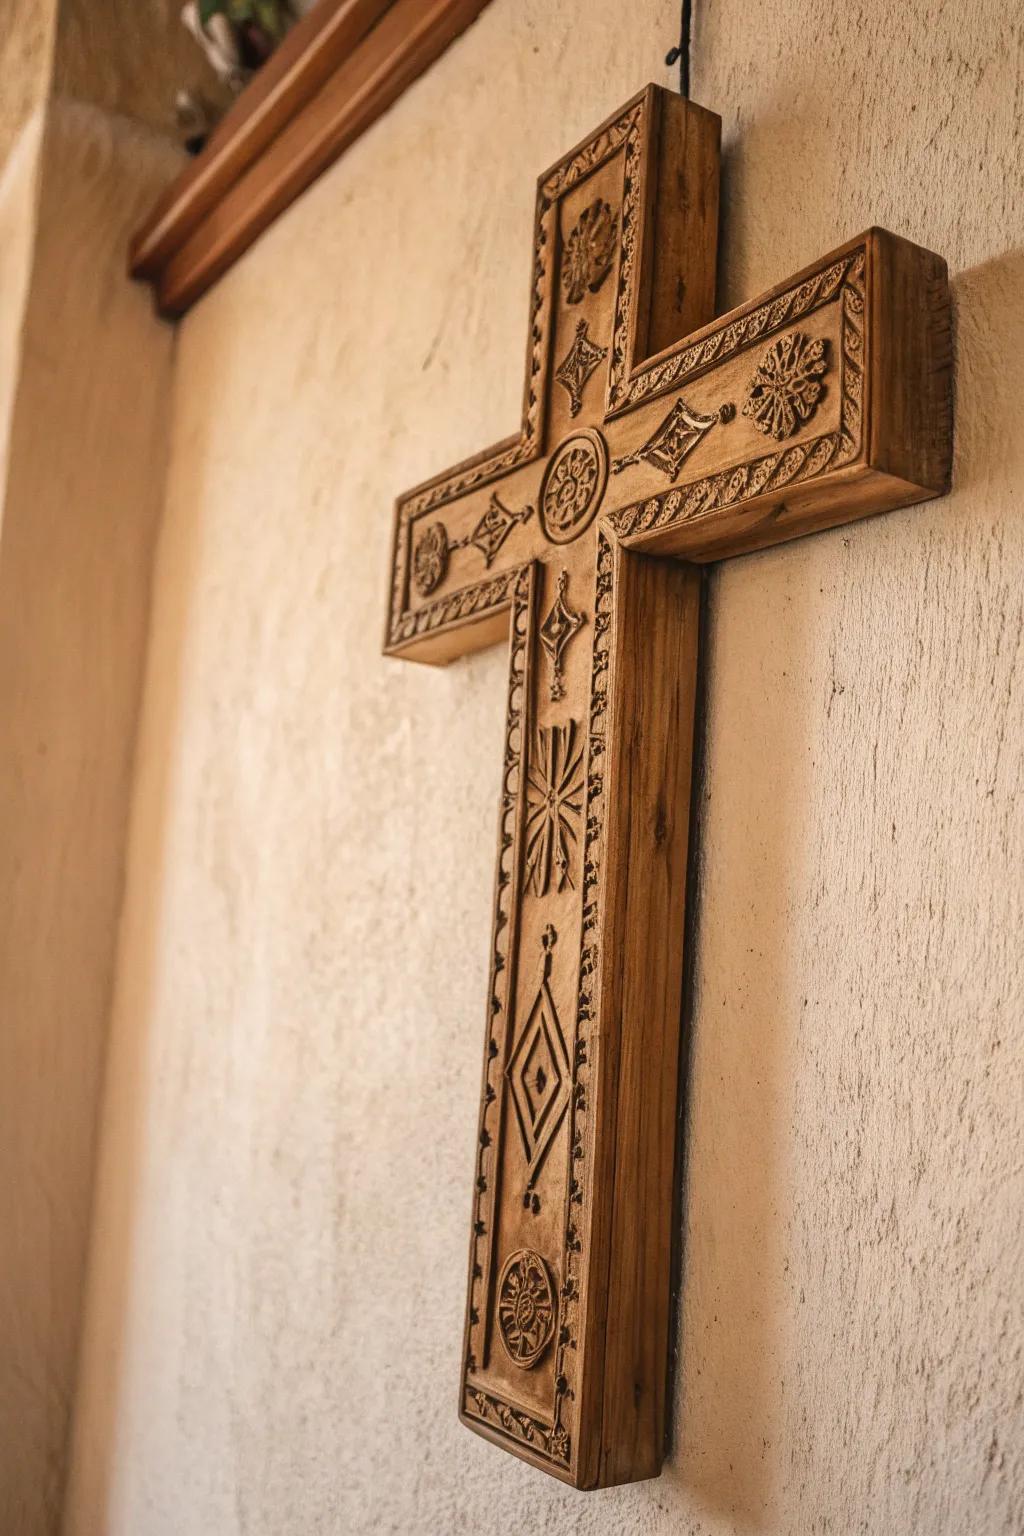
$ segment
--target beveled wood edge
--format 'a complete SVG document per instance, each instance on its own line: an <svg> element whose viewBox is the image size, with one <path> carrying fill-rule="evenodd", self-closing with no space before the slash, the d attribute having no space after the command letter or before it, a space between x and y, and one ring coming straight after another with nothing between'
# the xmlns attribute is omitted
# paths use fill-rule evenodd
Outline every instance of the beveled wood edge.
<svg viewBox="0 0 1024 1536"><path fill-rule="evenodd" d="M477 16L488 0L318 0L238 98L203 150L168 186L129 243L128 274L153 286L158 310L167 317L180 317L241 256L266 228L406 90ZM297 132L307 114L312 118L309 135Z"/></svg>
<svg viewBox="0 0 1024 1536"><path fill-rule="evenodd" d="M322 84L387 9L392 0L322 0L291 29L280 46L217 124L204 149L164 190L129 244L130 275L147 280L157 276L171 251L177 249L224 192L259 155L281 127Z"/></svg>

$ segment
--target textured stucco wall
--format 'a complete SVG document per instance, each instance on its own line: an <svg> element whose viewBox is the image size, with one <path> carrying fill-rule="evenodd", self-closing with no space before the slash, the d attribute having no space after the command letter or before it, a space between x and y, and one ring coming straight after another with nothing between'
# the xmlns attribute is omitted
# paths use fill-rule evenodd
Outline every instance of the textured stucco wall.
<svg viewBox="0 0 1024 1536"><path fill-rule="evenodd" d="M0 27L0 170L4 166L25 125L48 93L52 74L57 0L5 0Z"/></svg>
<svg viewBox="0 0 1024 1536"><path fill-rule="evenodd" d="M1 489L6 485L10 428L21 368L26 304L28 296L37 223L40 149L45 115L39 111L31 114L15 144L13 152L0 169L0 293L4 297L0 309L0 534L2 530L4 498Z"/></svg>
<svg viewBox="0 0 1024 1536"><path fill-rule="evenodd" d="M486 968L504 669L500 649L437 673L380 659L392 494L509 430L518 413L533 175L648 78L662 79L677 5L496 0L467 35L187 318L180 334L172 463L159 563L116 999L87 1335L67 1529L71 1536L356 1532L845 1533L1010 1536L1024 1525L1022 1131L1021 788L1024 310L1021 23L993 0L969 9L770 0L754 14L738 0L698 8L694 94L725 117L723 304L757 291L876 219L947 254L956 283L959 387L956 489L946 500L723 567L711 577L699 921L693 1013L680 1348L673 1452L660 1481L591 1496L562 1489L459 1429L454 1408Z"/></svg>
<svg viewBox="0 0 1024 1536"><path fill-rule="evenodd" d="M173 335L153 318L147 296L123 281L123 255L128 233L169 173L175 155L150 135L86 106L58 102L30 122L11 154L0 189L0 414L10 421L0 459L0 1183L0 1533L41 1536L58 1528L75 1375L91 1208L96 1128L123 878L129 790L147 624L150 564L161 502Z"/></svg>

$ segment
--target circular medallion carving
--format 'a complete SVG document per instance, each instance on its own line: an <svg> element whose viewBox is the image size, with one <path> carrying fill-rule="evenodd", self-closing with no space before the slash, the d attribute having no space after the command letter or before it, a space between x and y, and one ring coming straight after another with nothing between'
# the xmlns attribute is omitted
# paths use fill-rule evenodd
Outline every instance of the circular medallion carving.
<svg viewBox="0 0 1024 1536"><path fill-rule="evenodd" d="M598 432L588 429L564 440L551 457L541 483L539 515L545 535L554 543L570 543L583 532L594 517L603 495L607 478L608 461L604 441Z"/></svg>
<svg viewBox="0 0 1024 1536"><path fill-rule="evenodd" d="M413 577L416 588L421 596L427 596L439 585L447 570L449 547L446 529L442 523L436 521L427 528L416 543L413 554Z"/></svg>
<svg viewBox="0 0 1024 1536"><path fill-rule="evenodd" d="M556 1304L550 1275L543 1259L533 1251L523 1249L514 1253L506 1260L499 1279L497 1295L497 1309L499 1332L502 1344L511 1361L522 1369L529 1369L539 1360L555 1332Z"/></svg>

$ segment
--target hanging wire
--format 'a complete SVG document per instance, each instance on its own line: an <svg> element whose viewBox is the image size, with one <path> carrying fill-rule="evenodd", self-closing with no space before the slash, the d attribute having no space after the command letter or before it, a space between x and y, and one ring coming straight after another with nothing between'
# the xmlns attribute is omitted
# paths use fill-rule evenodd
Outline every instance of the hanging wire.
<svg viewBox="0 0 1024 1536"><path fill-rule="evenodd" d="M692 19L692 0L682 0L680 39L678 45L673 47L666 56L665 63L670 67L678 62L680 69L680 94L687 99L690 93L690 58Z"/></svg>

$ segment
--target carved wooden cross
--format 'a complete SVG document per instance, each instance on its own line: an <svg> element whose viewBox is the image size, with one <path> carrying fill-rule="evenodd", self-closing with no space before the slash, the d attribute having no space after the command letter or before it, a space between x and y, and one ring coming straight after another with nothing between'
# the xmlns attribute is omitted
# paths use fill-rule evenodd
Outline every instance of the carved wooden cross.
<svg viewBox="0 0 1024 1536"><path fill-rule="evenodd" d="M538 182L523 426L518 434L402 497L397 505L387 653L438 664L511 634L492 951L459 1414L470 1428L579 1488L655 1476L664 1437L684 904L701 565L934 496L948 485L951 435L948 286L942 259L882 230L871 230L762 297L713 321L720 121L713 113L651 85Z"/></svg>

